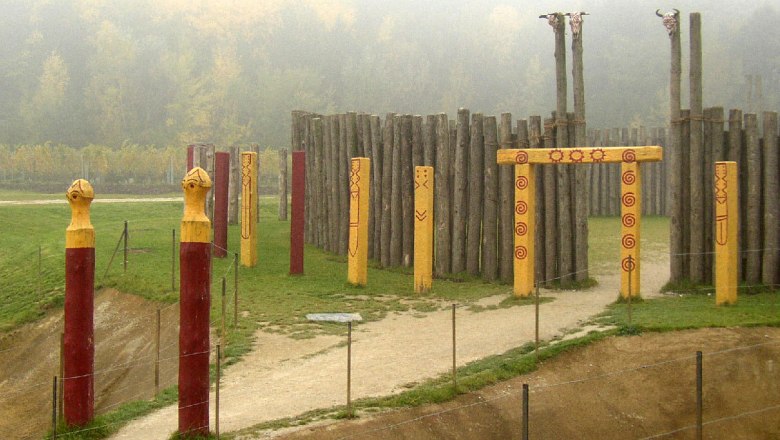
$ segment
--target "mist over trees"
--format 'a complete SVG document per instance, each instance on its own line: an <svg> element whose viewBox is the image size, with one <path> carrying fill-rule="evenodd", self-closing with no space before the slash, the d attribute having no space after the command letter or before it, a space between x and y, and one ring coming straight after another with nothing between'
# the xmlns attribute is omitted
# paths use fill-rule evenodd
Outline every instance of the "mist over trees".
<svg viewBox="0 0 780 440"><path fill-rule="evenodd" d="M615 0L550 2L540 0L512 2L498 0L458 1L258 0L2 0L0 32L0 143L12 145L51 142L80 147L95 144L117 148L129 144L183 145L193 142L211 142L223 146L256 142L264 146L288 146L291 109L329 113L347 111L429 113L447 111L451 116L459 106L487 113L510 111L517 117L547 113L554 108L553 32L537 15L558 10L587 10L583 30L588 123L591 127L665 124L668 110L669 40L655 10L681 9L684 66L683 107L686 103L688 12L699 11L703 16L705 104L748 109L746 75L762 75L764 102L751 105L776 110L780 107L780 5L773 1L756 1L740 6L702 0L677 3Z"/></svg>

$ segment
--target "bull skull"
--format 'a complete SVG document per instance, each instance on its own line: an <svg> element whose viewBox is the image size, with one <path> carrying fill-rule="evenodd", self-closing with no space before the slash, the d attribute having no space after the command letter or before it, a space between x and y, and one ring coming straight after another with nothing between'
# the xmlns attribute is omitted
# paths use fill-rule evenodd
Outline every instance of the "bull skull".
<svg viewBox="0 0 780 440"><path fill-rule="evenodd" d="M656 10L656 15L661 18L664 25L667 31L670 36L674 34L677 30L679 13L679 10L673 9L672 11L661 14L660 9Z"/></svg>
<svg viewBox="0 0 780 440"><path fill-rule="evenodd" d="M574 39L578 37L580 33L584 15L589 15L585 12L576 12L564 14L570 17L570 25Z"/></svg>

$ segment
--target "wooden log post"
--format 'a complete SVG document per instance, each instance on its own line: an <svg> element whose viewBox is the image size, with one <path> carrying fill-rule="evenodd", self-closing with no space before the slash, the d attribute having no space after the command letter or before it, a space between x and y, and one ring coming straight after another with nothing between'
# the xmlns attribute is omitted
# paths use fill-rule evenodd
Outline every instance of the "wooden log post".
<svg viewBox="0 0 780 440"><path fill-rule="evenodd" d="M484 188L484 176L485 170L484 157L483 114L474 112L471 119L469 153L468 165L469 169L468 185L469 189L468 196L468 224L466 236L466 269L468 274L477 277L480 273L480 250L482 226Z"/></svg>
<svg viewBox="0 0 780 440"><path fill-rule="evenodd" d="M492 116L484 116L483 121L484 145L485 150L484 157L484 179L482 229L482 275L485 280L491 282L498 278L498 249L497 226L498 204L498 166L496 161L498 145L496 117Z"/></svg>
<svg viewBox="0 0 780 440"><path fill-rule="evenodd" d="M423 164L426 166L430 166L435 168L435 159L436 155L435 151L436 139L436 115L426 115L426 123L423 132Z"/></svg>
<svg viewBox="0 0 780 440"><path fill-rule="evenodd" d="M561 286L568 286L574 278L574 264L573 246L574 234L572 228L573 222L571 204L572 198L569 165L554 167L557 174L557 227L556 232L558 236L557 242L558 248L558 279ZM568 138L567 119L555 113L556 133L556 147L560 149L568 147Z"/></svg>
<svg viewBox="0 0 780 440"><path fill-rule="evenodd" d="M381 185L382 195L382 213L381 236L381 267L389 267L391 264L391 248L392 210L392 162L394 146L394 113L386 113L383 135L382 183Z"/></svg>
<svg viewBox="0 0 780 440"><path fill-rule="evenodd" d="M544 227L545 245L545 282L547 285L554 283L559 273L559 258L557 226L558 222L557 217L557 171L553 166L547 165L543 165L544 169L544 199L545 223ZM555 147L553 134L554 124L554 119L545 119L544 124L544 148L549 149Z"/></svg>
<svg viewBox="0 0 780 440"><path fill-rule="evenodd" d="M466 270L466 233L468 225L469 201L468 175L469 167L469 146L470 142L469 117L470 113L468 109L460 108L457 114L457 123L455 145L455 151L453 167L453 188L452 213L453 217L452 226L452 273L460 273Z"/></svg>
<svg viewBox="0 0 780 440"><path fill-rule="evenodd" d="M780 222L780 178L778 166L778 114L774 112L763 112L763 132L764 136L763 149L763 182L762 186L763 200L763 234L762 271L761 282L767 286L777 286L780 272L780 237L778 229Z"/></svg>
<svg viewBox="0 0 780 440"><path fill-rule="evenodd" d="M450 141L449 122L445 113L437 114L435 161L434 191L435 217L436 230L435 235L435 272L438 277L450 273L451 267L451 245L450 212L451 203L449 182L450 166L450 153L449 149Z"/></svg>
<svg viewBox="0 0 780 440"><path fill-rule="evenodd" d="M706 261L704 253L706 249L704 245L705 237L704 171L705 163L703 140L702 80L701 14L691 12L690 17L690 153L690 223L689 227L690 235L690 278L692 282L697 283L705 282L705 272L704 268Z"/></svg>
<svg viewBox="0 0 780 440"><path fill-rule="evenodd" d="M513 292L516 297L527 297L534 291L535 285L535 232L536 200L535 178L534 171L535 165L525 164L514 165L515 177L515 200L514 215L515 221L514 228L514 279Z"/></svg>
<svg viewBox="0 0 780 440"><path fill-rule="evenodd" d="M411 267L413 258L414 234L414 175L412 143L413 138L412 129L412 125L413 119L411 115L404 115L401 119L401 200L402 224L402 257L401 262L404 267Z"/></svg>
<svg viewBox="0 0 780 440"><path fill-rule="evenodd" d="M314 129L313 149L314 157L312 171L314 175L312 179L313 184L309 191L312 193L311 198L315 207L314 222L315 245L324 249L325 243L325 231L327 203L323 193L325 193L324 152L323 119L320 117L313 119Z"/></svg>
<svg viewBox="0 0 780 440"><path fill-rule="evenodd" d="M546 262L545 253L545 237L544 230L545 220L544 199L545 195L544 188L544 166L536 166L534 172L536 192L534 196L536 201L536 214L534 219L535 229L534 251L535 259L534 264L536 269L535 276L537 283L542 282L545 278L545 266ZM541 148L542 144L541 129L541 116L531 116L529 119L529 148Z"/></svg>
<svg viewBox="0 0 780 440"><path fill-rule="evenodd" d="M745 252L746 256L745 281L749 284L758 284L761 280L761 264L762 260L760 251L762 247L761 234L762 229L761 196L762 174L756 170L761 170L762 166L757 117L754 113L744 114L745 120L745 139L747 159L747 169L753 171L747 173L747 212L744 218L746 226L746 233Z"/></svg>
<svg viewBox="0 0 780 440"><path fill-rule="evenodd" d="M588 168L579 166L574 168L574 185L575 191L572 195L574 207L574 258L575 280L582 281L588 278L588 237L589 187L587 183ZM574 126L574 147L580 147L587 146L586 131L586 116L583 56L583 41L582 34L583 12L569 13L572 36L572 64L573 86Z"/></svg>
<svg viewBox="0 0 780 440"><path fill-rule="evenodd" d="M238 224L239 214L239 196L241 184L240 161L240 152L239 147L233 146L229 148L230 160L229 196L228 215L228 223L232 225Z"/></svg>
<svg viewBox="0 0 780 440"><path fill-rule="evenodd" d="M339 238L339 249L338 253L341 255L347 255L349 227L349 177L351 156L351 152L354 147L353 140L354 126L350 123L354 122L349 116L349 114L340 114L340 147L339 170L339 180L337 184L339 189L340 201Z"/></svg>
<svg viewBox="0 0 780 440"><path fill-rule="evenodd" d="M515 221L514 212L514 203L515 193L514 182L515 178L514 171L511 167L499 167L499 196L498 219L498 256L499 278L503 283L512 283L514 272L514 235L514 225ZM514 148L512 140L512 117L510 113L502 113L499 128L499 146L501 150Z"/></svg>
<svg viewBox="0 0 780 440"><path fill-rule="evenodd" d="M241 156L242 160L242 199L241 222L241 264L246 267L254 267L257 263L257 238L256 234L257 224L257 205L256 201L257 195L257 186L256 182L257 178L257 154L254 152L243 152Z"/></svg>
<svg viewBox="0 0 780 440"><path fill-rule="evenodd" d="M402 161L403 151L402 142L402 116L396 115L393 122L393 149L391 173L392 173L392 186L390 195L392 216L391 217L390 242L390 264L393 266L400 266L403 262L403 202Z"/></svg>
<svg viewBox="0 0 780 440"><path fill-rule="evenodd" d="M178 432L188 436L209 435L209 358L210 352L209 315L210 307L211 225L204 211L205 198L212 185L209 176L202 168L196 167L186 174L182 182L184 194L184 212L181 223L180 264L180 314L178 392ZM244 161L243 165L255 169L254 163ZM243 153L243 158L253 157L255 153ZM245 194L245 201L254 199ZM255 225L254 218L250 217L251 225ZM253 181L243 183L252 183L252 189L256 188Z"/></svg>
<svg viewBox="0 0 780 440"><path fill-rule="evenodd" d="M683 251L682 251L684 275L690 279L690 263L692 256L690 253L690 201L691 194L690 189L690 173L684 171L690 169L690 110L686 109L681 109L680 114L681 121L680 132L680 156L682 175L681 183L682 213L681 219L683 228L685 232L683 236Z"/></svg>
<svg viewBox="0 0 780 440"><path fill-rule="evenodd" d="M95 232L90 220L90 206L94 197L94 191L90 183L82 178L74 181L65 194L71 209L71 221L66 230L65 253L65 309L63 345L63 404L65 423L69 426L85 426L94 419L94 279L95 257Z"/></svg>
<svg viewBox="0 0 780 440"><path fill-rule="evenodd" d="M329 214L329 251L337 255L339 247L338 243L339 239L340 204L339 169L340 146L339 137L339 120L338 115L329 115L329 156L330 156L328 168L329 180L329 186L328 190L330 203Z"/></svg>
<svg viewBox="0 0 780 440"><path fill-rule="evenodd" d="M414 250L415 254L414 261L414 293L428 293L432 287L434 205L433 197L434 181L434 168L429 166L415 166L415 197Z"/></svg>
<svg viewBox="0 0 780 440"><path fill-rule="evenodd" d="M715 207L714 234L716 269L715 273L716 305L729 304L737 304L738 273L737 259L738 255L738 229L739 217L738 198L739 190L738 185L737 162L716 162L714 172L714 195Z"/></svg>
<svg viewBox="0 0 780 440"><path fill-rule="evenodd" d="M361 157L351 158L351 164L349 184L350 195L349 230L348 263L348 282L353 285L364 287L367 283L368 236L368 226L370 191L370 159Z"/></svg>
<svg viewBox="0 0 780 440"><path fill-rule="evenodd" d="M370 161L372 165L371 179L368 185L372 195L369 201L368 235L367 254L369 259L375 259L374 246L375 238L378 239L374 234L376 226L375 223L377 217L374 215L376 200L374 189L374 182L376 178L376 173L372 171L376 166L374 160L373 148L369 115L361 114L359 119L360 125L360 131L362 151L362 156L367 157Z"/></svg>
<svg viewBox="0 0 780 440"><path fill-rule="evenodd" d="M278 213L278 219L281 221L287 221L287 207L288 203L287 188L287 149L281 148L278 153L279 159L279 166L278 189L279 196Z"/></svg>
<svg viewBox="0 0 780 440"><path fill-rule="evenodd" d="M383 148L381 126L381 122L379 116L375 115L371 115L369 119L372 150L372 185L371 190L373 205L373 209L372 214L374 218L374 230L368 232L374 236L373 247L373 256L377 261L381 261L382 250L381 246L382 242L381 236L382 226L382 213L383 195L382 190L383 168Z"/></svg>
<svg viewBox="0 0 780 440"><path fill-rule="evenodd" d="M742 110L737 109L731 109L729 113L728 132L728 150L727 161L731 161L737 163L737 174L740 176L739 181L744 182L746 178L745 176L746 164L742 157L744 157L742 124L743 118ZM745 192L748 185L742 184L739 187L738 200L739 198L738 213L739 215L737 245L738 255L737 254L738 277L739 281L743 279L743 273L745 255L739 252L745 244L745 230L744 225L746 217L746 199Z"/></svg>
<svg viewBox="0 0 780 440"><path fill-rule="evenodd" d="M227 256L228 240L228 196L230 155L226 152L217 152L215 159L215 186L214 191L215 195L214 216L214 257L223 258Z"/></svg>
<svg viewBox="0 0 780 440"><path fill-rule="evenodd" d="M261 154L260 146L257 144L250 145L250 150L256 154L255 159L256 178L255 181L255 198L254 196L255 204L255 223L259 223L259 216L260 204L259 195L261 194L260 169L260 152Z"/></svg>
<svg viewBox="0 0 780 440"><path fill-rule="evenodd" d="M304 268L304 237L305 215L306 173L305 165L306 155L306 151L294 151L292 154L292 204L291 208L292 212L290 227L290 256L289 275L298 275L303 274Z"/></svg>
<svg viewBox="0 0 780 440"><path fill-rule="evenodd" d="M207 144L202 147L201 166L209 176L214 176L214 172L215 148L214 144ZM214 208L214 191L213 189L208 192L206 200L206 214L209 218L213 222Z"/></svg>

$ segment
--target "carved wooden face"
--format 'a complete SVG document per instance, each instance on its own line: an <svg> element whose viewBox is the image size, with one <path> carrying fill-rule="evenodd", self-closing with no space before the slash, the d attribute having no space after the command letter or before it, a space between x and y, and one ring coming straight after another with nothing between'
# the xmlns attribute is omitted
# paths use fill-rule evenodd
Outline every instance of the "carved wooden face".
<svg viewBox="0 0 780 440"><path fill-rule="evenodd" d="M66 197L70 203L77 203L84 202L88 205L94 198L94 191L91 185L87 180L81 179L76 179L66 192Z"/></svg>
<svg viewBox="0 0 780 440"><path fill-rule="evenodd" d="M212 185L211 180L207 173L201 167L195 167L186 174L182 181L182 187L185 192L191 192L202 188L208 190Z"/></svg>

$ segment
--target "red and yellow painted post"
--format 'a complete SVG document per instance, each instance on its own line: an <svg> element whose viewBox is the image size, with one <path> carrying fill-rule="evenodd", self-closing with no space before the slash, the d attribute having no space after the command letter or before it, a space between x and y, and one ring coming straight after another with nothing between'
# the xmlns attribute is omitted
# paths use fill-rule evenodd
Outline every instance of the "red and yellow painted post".
<svg viewBox="0 0 780 440"><path fill-rule="evenodd" d="M215 170L214 225L214 257L222 258L227 255L228 239L228 191L230 175L230 154L226 152L215 152Z"/></svg>
<svg viewBox="0 0 780 440"><path fill-rule="evenodd" d="M207 173L199 167L195 167L187 173L182 181L185 206L181 226L180 267L180 321L179 344L179 432L188 436L207 435L209 430L209 356L210 352L209 337L211 237L211 224L205 213L205 199L211 187L211 181Z"/></svg>
<svg viewBox="0 0 780 440"><path fill-rule="evenodd" d="M292 154L292 188L291 205L290 262L290 268L289 273L292 275L299 274L303 274L304 264L304 236L305 214L305 151L294 151Z"/></svg>
<svg viewBox="0 0 780 440"><path fill-rule="evenodd" d="M513 292L516 297L527 297L533 293L535 281L534 259L535 251L535 173L534 166L529 164L515 165L515 205L514 250L514 280Z"/></svg>
<svg viewBox="0 0 780 440"><path fill-rule="evenodd" d="M89 182L78 178L69 188L66 194L72 213L71 221L66 231L64 353L63 363L64 371L64 415L66 424L70 426L82 426L91 422L94 416L94 327L93 323L94 301L95 235L90 220L90 205L94 197L94 191Z"/></svg>
<svg viewBox="0 0 780 440"><path fill-rule="evenodd" d="M715 243L716 271L715 275L716 297L716 305L729 304L736 304L737 300L738 268L737 262L738 250L738 232L739 212L738 197L739 193L738 186L738 175L737 162L715 162L714 196L715 200Z"/></svg>
<svg viewBox="0 0 780 440"><path fill-rule="evenodd" d="M434 212L433 203L434 173L433 167L427 166L416 166L414 186L415 204L414 243L414 293L428 293L432 287L433 239L433 216Z"/></svg>
<svg viewBox="0 0 780 440"><path fill-rule="evenodd" d="M370 159L359 157L351 159L351 165L349 183L349 191L350 197L348 259L348 282L354 285L365 286L367 282L368 238L368 212L370 192Z"/></svg>
<svg viewBox="0 0 780 440"><path fill-rule="evenodd" d="M256 227L258 215L257 210L257 153L253 152L241 152L242 174L241 233L241 265L248 267L254 267L257 263L257 246Z"/></svg>
<svg viewBox="0 0 780 440"><path fill-rule="evenodd" d="M631 160L629 155L629 160L623 160L621 167L621 294L623 298L640 296L640 238L641 202L642 198L641 189L641 169L638 162Z"/></svg>

